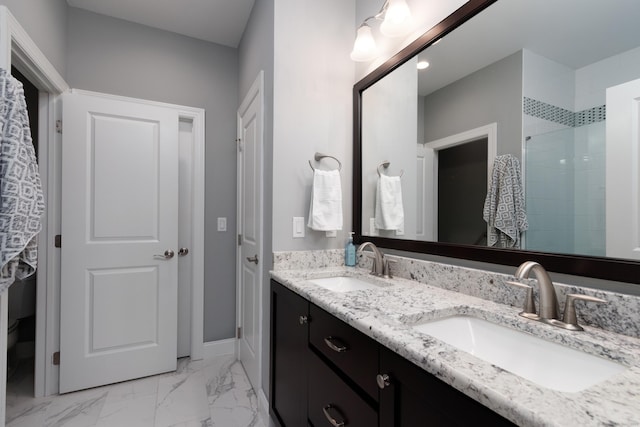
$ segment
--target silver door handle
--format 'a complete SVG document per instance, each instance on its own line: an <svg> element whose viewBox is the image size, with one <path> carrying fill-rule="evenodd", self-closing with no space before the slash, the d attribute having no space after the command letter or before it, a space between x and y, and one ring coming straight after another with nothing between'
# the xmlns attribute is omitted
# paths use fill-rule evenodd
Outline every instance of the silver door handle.
<svg viewBox="0 0 640 427"><path fill-rule="evenodd" d="M252 257L246 257L246 258L248 262L252 262L258 265L259 259L258 261L258 256L257 254Z"/></svg>
<svg viewBox="0 0 640 427"><path fill-rule="evenodd" d="M178 254L180 256L185 256L189 253L189 249L184 247L179 249Z"/></svg>
<svg viewBox="0 0 640 427"><path fill-rule="evenodd" d="M158 254L154 255L154 258L157 259L163 259L167 260L173 258L175 254L173 250L169 249L168 249L161 255Z"/></svg>

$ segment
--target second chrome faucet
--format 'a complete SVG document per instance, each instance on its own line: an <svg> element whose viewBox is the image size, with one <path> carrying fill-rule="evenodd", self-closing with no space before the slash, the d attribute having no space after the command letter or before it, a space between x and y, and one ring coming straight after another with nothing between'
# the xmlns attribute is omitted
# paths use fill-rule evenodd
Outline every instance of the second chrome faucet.
<svg viewBox="0 0 640 427"><path fill-rule="evenodd" d="M527 293L525 299L524 308L520 315L529 319L536 320L566 329L578 331L584 329L577 324L577 318L575 308L575 300L580 300L599 303L607 303L603 299L592 297L587 295L573 294L568 294L566 298L563 320L559 320L559 311L558 302L555 289L552 281L548 273L539 263L531 261L526 261L517 268L515 275L516 279L520 280L527 279L532 271L539 286L539 300L540 308L538 314L536 313L532 287L528 285L515 281L509 281L505 283L522 288L525 288Z"/></svg>

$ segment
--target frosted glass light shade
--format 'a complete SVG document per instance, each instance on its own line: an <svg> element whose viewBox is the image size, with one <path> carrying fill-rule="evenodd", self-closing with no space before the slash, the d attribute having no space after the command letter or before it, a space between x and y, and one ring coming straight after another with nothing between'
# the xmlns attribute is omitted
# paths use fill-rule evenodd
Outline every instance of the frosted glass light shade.
<svg viewBox="0 0 640 427"><path fill-rule="evenodd" d="M373 60L377 55L377 47L370 28L368 25L364 24L357 30L357 34L353 49L350 56L353 61L362 62Z"/></svg>
<svg viewBox="0 0 640 427"><path fill-rule="evenodd" d="M390 0L388 7L385 13L385 17L380 27L380 31L387 37L397 37L408 34L411 29L410 20L411 22L411 13L405 0Z"/></svg>

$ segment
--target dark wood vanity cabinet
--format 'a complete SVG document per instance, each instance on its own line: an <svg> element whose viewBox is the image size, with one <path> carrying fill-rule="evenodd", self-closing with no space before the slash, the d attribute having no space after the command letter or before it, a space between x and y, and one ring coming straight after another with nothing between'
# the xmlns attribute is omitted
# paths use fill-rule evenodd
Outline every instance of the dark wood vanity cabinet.
<svg viewBox="0 0 640 427"><path fill-rule="evenodd" d="M472 425L499 427L497 426L514 426L511 422L469 397L438 379L424 370L383 346L380 346L380 382L383 387L380 391L379 398L379 427L467 426Z"/></svg>
<svg viewBox="0 0 640 427"><path fill-rule="evenodd" d="M400 356L344 322L272 280L271 285L271 363L270 406L274 421L282 427L329 427L337 425L356 427L404 427L481 425L502 426L513 425L507 420Z"/></svg>
<svg viewBox="0 0 640 427"><path fill-rule="evenodd" d="M271 355L270 380L270 405L273 416L282 427L289 426L307 426L308 377L308 330L309 302L293 292L274 281L271 281L271 332L270 351Z"/></svg>

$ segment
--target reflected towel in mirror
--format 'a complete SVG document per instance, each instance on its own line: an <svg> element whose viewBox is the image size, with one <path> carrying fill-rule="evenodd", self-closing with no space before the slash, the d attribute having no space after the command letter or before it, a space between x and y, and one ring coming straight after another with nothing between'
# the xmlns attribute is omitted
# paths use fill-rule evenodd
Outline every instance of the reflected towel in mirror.
<svg viewBox="0 0 640 427"><path fill-rule="evenodd" d="M314 173L309 214L308 227L314 230L321 231L325 231L342 230L343 224L341 181L339 171L335 170L327 171L315 169Z"/></svg>
<svg viewBox="0 0 640 427"><path fill-rule="evenodd" d="M375 213L375 228L383 230L393 230L404 231L404 215L402 195L401 182L400 176L392 176L380 175L377 182Z"/></svg>
<svg viewBox="0 0 640 427"><path fill-rule="evenodd" d="M489 224L488 246L511 248L520 248L521 238L521 233L529 229L525 209L525 202L520 170L519 160L510 154L495 157L490 187L486 197L483 212L483 218Z"/></svg>

